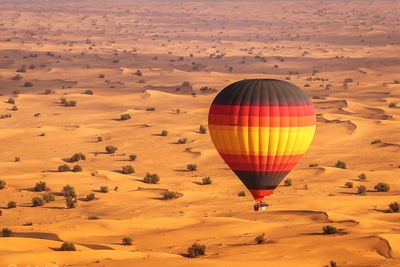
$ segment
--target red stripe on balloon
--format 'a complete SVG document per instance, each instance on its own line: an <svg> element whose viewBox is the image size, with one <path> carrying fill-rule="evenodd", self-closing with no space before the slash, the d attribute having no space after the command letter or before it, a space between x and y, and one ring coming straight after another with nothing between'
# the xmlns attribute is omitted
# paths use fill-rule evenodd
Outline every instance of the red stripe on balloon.
<svg viewBox="0 0 400 267"><path fill-rule="evenodd" d="M280 117L276 116L272 117L264 116L247 116L217 115L209 115L209 125L219 125L251 127L295 127L310 126L315 125L316 120L315 115L307 116L284 116Z"/></svg>
<svg viewBox="0 0 400 267"><path fill-rule="evenodd" d="M209 113L209 117L212 117L214 115L239 116L255 116L274 117L272 116L281 117L288 117L295 116L293 117L304 116L310 116L315 115L314 107L312 103L295 106L286 106L284 102L281 106L251 106L229 105L221 105L215 104L211 105Z"/></svg>

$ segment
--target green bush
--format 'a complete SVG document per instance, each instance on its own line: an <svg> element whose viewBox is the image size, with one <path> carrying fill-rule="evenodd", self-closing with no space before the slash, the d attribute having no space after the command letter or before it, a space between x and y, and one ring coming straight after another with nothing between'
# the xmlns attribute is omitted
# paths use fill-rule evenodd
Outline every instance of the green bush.
<svg viewBox="0 0 400 267"><path fill-rule="evenodd" d="M163 199L166 200L175 199L181 197L182 195L181 193L174 191L166 190L168 191L165 191L163 195Z"/></svg>
<svg viewBox="0 0 400 267"><path fill-rule="evenodd" d="M136 154L132 154L130 155L129 156L129 160L132 161L136 160L137 157Z"/></svg>
<svg viewBox="0 0 400 267"><path fill-rule="evenodd" d="M361 185L357 187L357 190L358 194L362 195L366 195L367 191L366 187L363 185Z"/></svg>
<svg viewBox="0 0 400 267"><path fill-rule="evenodd" d="M351 182L349 181L345 183L345 187L348 188L353 188L353 182Z"/></svg>
<svg viewBox="0 0 400 267"><path fill-rule="evenodd" d="M262 244L266 242L265 234L264 233L260 235L255 238L255 242L258 244Z"/></svg>
<svg viewBox="0 0 400 267"><path fill-rule="evenodd" d="M64 165L60 165L58 168L58 172L66 172L71 171L70 165L69 167L67 164L63 164Z"/></svg>
<svg viewBox="0 0 400 267"><path fill-rule="evenodd" d="M199 132L202 134L206 134L207 132L207 127L203 125L200 125L199 128Z"/></svg>
<svg viewBox="0 0 400 267"><path fill-rule="evenodd" d="M335 234L337 231L337 230L334 226L326 225L325 227L324 225L322 229L324 234L327 235Z"/></svg>
<svg viewBox="0 0 400 267"><path fill-rule="evenodd" d="M77 199L75 198L70 197L66 197L65 199L66 205L67 208L72 209L70 208L75 208L77 203Z"/></svg>
<svg viewBox="0 0 400 267"><path fill-rule="evenodd" d="M62 194L67 198L67 197L76 198L77 195L76 194L74 187L73 187L70 185L65 185L62 190Z"/></svg>
<svg viewBox="0 0 400 267"><path fill-rule="evenodd" d="M347 168L346 163L342 161L337 161L337 163L335 165L336 168L340 168L345 169Z"/></svg>
<svg viewBox="0 0 400 267"><path fill-rule="evenodd" d="M64 242L61 246L59 250L62 251L76 251L75 245L71 242L65 241L67 242Z"/></svg>
<svg viewBox="0 0 400 267"><path fill-rule="evenodd" d="M377 184L376 184L374 188L379 192L386 192L390 191L390 185L386 183L381 182Z"/></svg>
<svg viewBox="0 0 400 267"><path fill-rule="evenodd" d="M49 190L50 189L46 186L46 182L42 181L38 181L40 182L37 182L34 188L34 191L39 192L41 192Z"/></svg>
<svg viewBox="0 0 400 267"><path fill-rule="evenodd" d="M95 194L94 193L90 193L86 196L86 200L89 201L95 200Z"/></svg>
<svg viewBox="0 0 400 267"><path fill-rule="evenodd" d="M4 180L0 179L0 190L4 189L6 185L6 182Z"/></svg>
<svg viewBox="0 0 400 267"><path fill-rule="evenodd" d="M106 146L105 149L108 154L112 154L116 152L118 148L114 146Z"/></svg>
<svg viewBox="0 0 400 267"><path fill-rule="evenodd" d="M127 120L131 119L131 115L129 114L123 114L121 115L120 116L120 120Z"/></svg>
<svg viewBox="0 0 400 267"><path fill-rule="evenodd" d="M163 136L167 136L168 135L168 131L166 130L162 130L161 134L159 135Z"/></svg>
<svg viewBox="0 0 400 267"><path fill-rule="evenodd" d="M8 228L3 228L2 231L2 236L5 237L10 237L12 235L12 231Z"/></svg>
<svg viewBox="0 0 400 267"><path fill-rule="evenodd" d="M177 144L186 144L187 142L187 138L181 138L177 140Z"/></svg>
<svg viewBox="0 0 400 267"><path fill-rule="evenodd" d="M47 194L43 195L43 200L47 203L48 203L55 200L55 196L52 194Z"/></svg>
<svg viewBox="0 0 400 267"><path fill-rule="evenodd" d="M125 165L127 166L122 166L122 168L121 172L124 174L130 174L135 173L135 171L134 167L130 165Z"/></svg>
<svg viewBox="0 0 400 267"><path fill-rule="evenodd" d="M398 202L392 202L394 203L390 203L389 206L391 212L399 212L400 210L400 206Z"/></svg>
<svg viewBox="0 0 400 267"><path fill-rule="evenodd" d="M212 180L211 177L207 176L209 177L204 177L202 180L202 184L205 185L212 184Z"/></svg>
<svg viewBox="0 0 400 267"><path fill-rule="evenodd" d="M204 245L197 243L193 243L188 249L188 255L190 258L194 258L200 256L205 255L206 249L205 245Z"/></svg>
<svg viewBox="0 0 400 267"><path fill-rule="evenodd" d="M190 171L196 171L197 169L197 165L195 164L188 164L187 166L187 170Z"/></svg>
<svg viewBox="0 0 400 267"><path fill-rule="evenodd" d="M146 176L145 176L143 181L146 183L151 184L155 184L159 183L160 179L158 175L159 174L153 173L155 174L147 173Z"/></svg>
<svg viewBox="0 0 400 267"><path fill-rule="evenodd" d="M238 194L239 197L243 197L247 194L243 191L239 191Z"/></svg>
<svg viewBox="0 0 400 267"><path fill-rule="evenodd" d="M366 174L362 173L363 174L358 175L359 180L364 181L365 181L367 177Z"/></svg>
<svg viewBox="0 0 400 267"><path fill-rule="evenodd" d="M89 95L93 95L93 91L88 89L89 90L85 90L84 93L85 94Z"/></svg>
<svg viewBox="0 0 400 267"><path fill-rule="evenodd" d="M40 197L33 197L32 200L32 204L34 207L39 206L43 206L45 203L45 201Z"/></svg>
<svg viewBox="0 0 400 267"><path fill-rule="evenodd" d="M100 192L104 193L108 193L109 191L109 190L108 186L101 186L100 188Z"/></svg>
<svg viewBox="0 0 400 267"><path fill-rule="evenodd" d="M83 153L79 152L80 153L75 153L69 160L69 162L77 162L81 160L86 160L86 156Z"/></svg>
<svg viewBox="0 0 400 267"><path fill-rule="evenodd" d="M17 204L15 201L9 201L7 205L8 210L9 209L16 208Z"/></svg>
<svg viewBox="0 0 400 267"><path fill-rule="evenodd" d="M80 165L77 165L73 166L72 172L82 172L82 167Z"/></svg>
<svg viewBox="0 0 400 267"><path fill-rule="evenodd" d="M292 179L288 178L284 180L284 185L287 186L291 186L292 184Z"/></svg>
<svg viewBox="0 0 400 267"><path fill-rule="evenodd" d="M128 245L132 245L133 243L133 242L132 238L128 237L123 237L121 243L121 244L126 246Z"/></svg>

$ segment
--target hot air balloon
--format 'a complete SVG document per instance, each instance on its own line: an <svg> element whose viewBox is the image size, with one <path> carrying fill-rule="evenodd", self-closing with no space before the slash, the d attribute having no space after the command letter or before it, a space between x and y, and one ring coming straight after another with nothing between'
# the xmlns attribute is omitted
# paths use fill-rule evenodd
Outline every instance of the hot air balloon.
<svg viewBox="0 0 400 267"><path fill-rule="evenodd" d="M296 86L285 81L270 79L249 79L236 82L228 86L218 93L211 105L208 118L209 130L213 144L223 159L250 192L257 203L253 206L255 210L268 206L263 200L264 196L269 196L300 160L301 156L305 154L311 143L314 135L316 118L314 108L309 96Z"/></svg>

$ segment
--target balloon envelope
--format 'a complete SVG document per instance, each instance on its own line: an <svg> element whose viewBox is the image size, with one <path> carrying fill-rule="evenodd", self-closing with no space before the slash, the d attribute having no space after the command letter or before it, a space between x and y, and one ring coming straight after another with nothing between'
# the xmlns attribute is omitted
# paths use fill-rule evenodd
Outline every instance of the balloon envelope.
<svg viewBox="0 0 400 267"><path fill-rule="evenodd" d="M315 132L315 113L313 105L309 97L300 89L289 82L269 79L251 79L233 83L222 90L215 98L210 108L208 121L211 138L217 150L226 163L230 167L252 194L255 200L260 201L266 196L270 195L279 184L293 168L310 146Z"/></svg>

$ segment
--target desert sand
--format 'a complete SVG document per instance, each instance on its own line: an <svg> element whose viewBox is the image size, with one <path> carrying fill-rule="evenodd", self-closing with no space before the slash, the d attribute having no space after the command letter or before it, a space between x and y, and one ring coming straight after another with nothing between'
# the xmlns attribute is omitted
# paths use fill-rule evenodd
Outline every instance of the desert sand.
<svg viewBox="0 0 400 267"><path fill-rule="evenodd" d="M400 266L400 213L387 213L389 203L400 201L400 111L398 107L400 91L400 5L397 1L184 1L0 1L0 115L4 115L0 121L0 179L7 183L0 193L0 229L9 228L12 232L11 237L0 237L0 266L308 266L328 266L332 260L339 266ZM317 131L310 150L290 174L291 186L281 185L267 200L271 205L266 212L253 212L253 198L217 153L208 134L199 133L200 125L207 125L208 109L217 92L231 83L246 78L271 78L288 80L306 91L313 99L317 114ZM56 200L37 207L32 206L32 198L46 194L33 190L38 181L44 181ZM66 184L73 186L77 194L76 208L67 208L61 190ZM195 242L206 245L206 255L196 258L186 257L188 247ZM159 174L159 184L144 184L143 179L147 172ZM81 166L82 172L59 172L58 167L64 164ZM390 192L378 192L373 188L379 181L390 184ZM74 242L77 251L58 251L64 241ZM182 197L169 200L162 199L166 190L178 191ZM324 236L322 229L326 224L337 227L338 233ZM87 159L72 163L67 160L80 151ZM134 166L135 173L123 174L121 168L128 165ZM256 245L255 238L264 233L268 242ZM132 237L132 246L121 245L122 237ZM118 150L111 155L105 152L105 146L115 146ZM367 187L366 195L357 194L359 185ZM186 171L187 164L197 164L197 171ZM346 162L346 169L334 167L337 161ZM210 176L213 184L203 185L202 178ZM95 201L84 200L89 193L95 193ZM65 106L62 97L68 103L75 100L76 106ZM16 201L16 208L6 208L10 201ZM121 114L129 114L132 119L120 120ZM100 186L108 186L108 193L101 193ZM185 144L176 143L180 138L188 138ZM353 188L345 188L345 182L353 182ZM363 172L366 176L365 181L357 177ZM138 157L132 161L128 158L132 153ZM240 191L245 191L245 197L237 196Z"/></svg>

